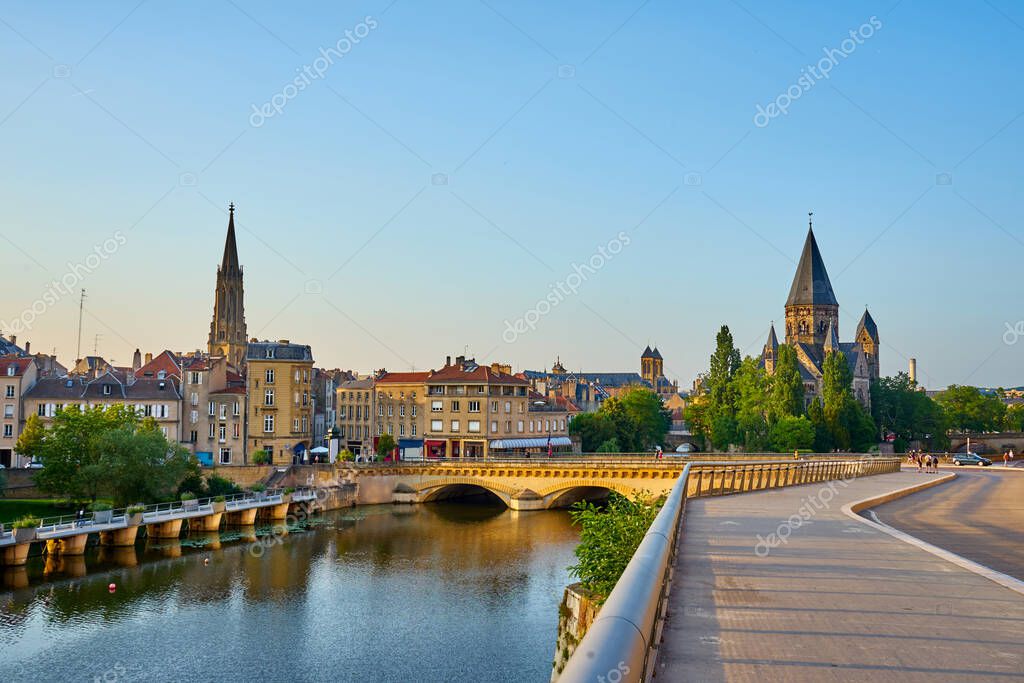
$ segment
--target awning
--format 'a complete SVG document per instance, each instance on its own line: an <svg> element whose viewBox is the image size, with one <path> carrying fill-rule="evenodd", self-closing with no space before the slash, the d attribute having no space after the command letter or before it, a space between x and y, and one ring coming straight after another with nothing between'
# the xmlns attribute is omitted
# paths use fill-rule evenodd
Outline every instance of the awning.
<svg viewBox="0 0 1024 683"><path fill-rule="evenodd" d="M546 448L549 442L547 437L542 437L538 438L510 439L494 440L490 442L490 449L510 449L533 448ZM571 446L573 441L568 437L560 436L550 438L550 444L552 447L565 446Z"/></svg>

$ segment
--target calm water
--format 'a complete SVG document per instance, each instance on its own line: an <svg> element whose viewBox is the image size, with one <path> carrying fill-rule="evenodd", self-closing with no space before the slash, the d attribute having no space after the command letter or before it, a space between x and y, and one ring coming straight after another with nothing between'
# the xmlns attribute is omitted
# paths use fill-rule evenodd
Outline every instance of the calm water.
<svg viewBox="0 0 1024 683"><path fill-rule="evenodd" d="M564 511L514 513L499 507L439 503L412 507L373 506L328 513L305 529L294 529L282 542L257 544L226 532L114 552L93 550L85 558L47 566L37 557L24 573L7 571L0 592L0 681L293 681L548 681L557 626L557 611L578 537ZM111 580L119 585L115 594L107 591Z"/></svg>

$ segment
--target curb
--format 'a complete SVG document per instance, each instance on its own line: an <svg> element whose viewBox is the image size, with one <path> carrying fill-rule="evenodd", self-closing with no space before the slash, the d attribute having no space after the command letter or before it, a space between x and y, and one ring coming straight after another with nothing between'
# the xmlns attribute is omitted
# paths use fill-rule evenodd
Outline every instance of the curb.
<svg viewBox="0 0 1024 683"><path fill-rule="evenodd" d="M951 473L944 476L877 496L846 504L842 508L843 513L859 522L882 532L992 581L1024 596L1024 582L1008 575L931 544L885 524L868 520L857 513L861 511L950 481L956 478L957 474Z"/></svg>

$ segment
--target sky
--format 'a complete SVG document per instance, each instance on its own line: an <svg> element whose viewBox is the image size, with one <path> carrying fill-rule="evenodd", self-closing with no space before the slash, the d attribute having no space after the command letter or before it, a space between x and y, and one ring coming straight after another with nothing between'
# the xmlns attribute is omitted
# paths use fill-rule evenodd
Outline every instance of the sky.
<svg viewBox="0 0 1024 683"><path fill-rule="evenodd" d="M899 373L914 356L923 384L1024 385L1020 150L1024 148L1024 9L1012 2L761 3L725 1L542 2L493 0L417 3L408 0L307 4L215 0L173 3L143 2L0 3L0 96L2 331L71 363L77 348L79 289L86 289L80 349L126 365L133 351L205 349L230 202L235 202L249 336L311 344L317 365L366 371L438 368L448 354L509 363L516 369L548 369L557 357L572 370L637 371L644 345L659 347L669 375L685 389L707 365L718 327L728 323L743 354L759 354L772 320L780 321L810 213L841 309L839 337L849 341L866 304L880 328L882 374Z"/></svg>

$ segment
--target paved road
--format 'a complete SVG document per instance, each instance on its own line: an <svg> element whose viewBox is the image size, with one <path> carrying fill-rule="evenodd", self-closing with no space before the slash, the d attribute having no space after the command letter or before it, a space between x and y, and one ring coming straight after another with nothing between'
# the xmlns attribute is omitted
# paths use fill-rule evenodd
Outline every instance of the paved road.
<svg viewBox="0 0 1024 683"><path fill-rule="evenodd" d="M1024 472L1000 472L1002 466L982 469L957 469L958 479L948 484L926 490L875 508L874 512L881 521L937 546L944 548L981 564L1024 581Z"/></svg>
<svg viewBox="0 0 1024 683"><path fill-rule="evenodd" d="M758 537L766 539L812 498L824 504L827 485L818 484L732 496L688 501L682 547L678 557L664 644L656 680L676 682L695 681L818 682L855 681L945 682L1024 681L1024 596L850 518L840 511L843 504L907 486L933 475L904 472L853 480L848 486L836 485L835 498L773 550L759 544Z"/></svg>

